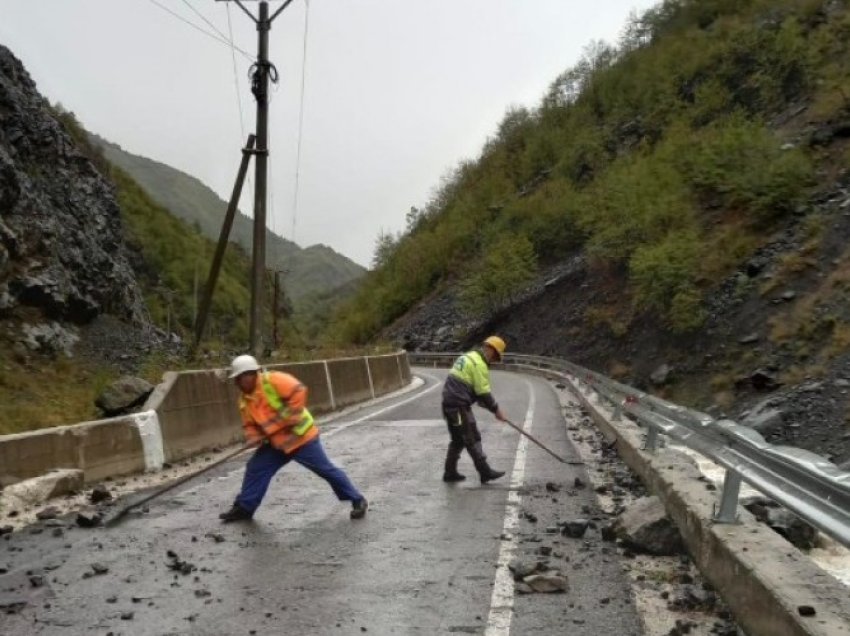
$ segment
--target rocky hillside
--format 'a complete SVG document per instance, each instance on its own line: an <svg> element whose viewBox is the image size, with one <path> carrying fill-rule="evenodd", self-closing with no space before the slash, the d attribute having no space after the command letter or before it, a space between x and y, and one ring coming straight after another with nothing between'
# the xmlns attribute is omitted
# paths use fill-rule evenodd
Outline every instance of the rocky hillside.
<svg viewBox="0 0 850 636"><path fill-rule="evenodd" d="M147 314L125 244L120 212L113 187L77 148L61 124L51 114L50 106L40 95L18 59L0 45L0 306L5 325L3 339L31 344L34 339L45 346L64 346L76 339L73 326L87 324L106 312L144 328Z"/></svg>
<svg viewBox="0 0 850 636"><path fill-rule="evenodd" d="M219 198L212 190L196 178L162 163L131 153L95 135L90 135L93 142L102 149L109 162L123 170L142 186L155 201L189 224L198 227L203 235L213 240L218 239L227 203ZM288 292L295 304L309 294L321 294L360 278L365 273L365 269L325 245L315 245L304 248L269 231L266 249L269 269L289 271L286 279ZM253 221L240 212L235 218L230 239L251 254L253 239Z"/></svg>
<svg viewBox="0 0 850 636"><path fill-rule="evenodd" d="M379 268L368 277L355 300L337 317L337 332L353 340L388 339L414 349L449 350L468 347L489 332L504 334L512 350L565 357L684 403L747 422L772 441L810 448L840 463L850 461L850 249L850 38L850 10L840 0L669 0L629 21L618 44L593 43L583 60L557 78L537 109L510 111L478 159L461 165L425 209L412 211L406 233L379 244Z"/></svg>

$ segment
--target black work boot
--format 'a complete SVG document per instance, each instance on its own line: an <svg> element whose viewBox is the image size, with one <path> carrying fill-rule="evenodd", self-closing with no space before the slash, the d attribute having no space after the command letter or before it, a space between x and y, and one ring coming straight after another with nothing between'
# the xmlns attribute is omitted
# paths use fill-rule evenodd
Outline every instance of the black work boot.
<svg viewBox="0 0 850 636"><path fill-rule="evenodd" d="M500 471L494 470L487 465L485 465L484 470L479 471L481 484L485 484L490 481L497 479L505 475L505 471Z"/></svg>
<svg viewBox="0 0 850 636"><path fill-rule="evenodd" d="M239 521L245 521L253 519L253 514L235 502L231 509L226 512L220 514L219 517L224 523Z"/></svg>
<svg viewBox="0 0 850 636"><path fill-rule="evenodd" d="M489 465L485 454L484 454L482 445L479 441L469 451L480 477L481 484L485 484L491 481L499 478L503 476L506 472L493 470Z"/></svg>
<svg viewBox="0 0 850 636"><path fill-rule="evenodd" d="M361 519L365 517L368 507L368 501L364 498L359 500L352 503L352 509L350 513L350 519Z"/></svg>
<svg viewBox="0 0 850 636"><path fill-rule="evenodd" d="M443 482L451 483L463 481L467 478L458 472L457 465L462 449L458 449L450 445L447 454L443 478Z"/></svg>

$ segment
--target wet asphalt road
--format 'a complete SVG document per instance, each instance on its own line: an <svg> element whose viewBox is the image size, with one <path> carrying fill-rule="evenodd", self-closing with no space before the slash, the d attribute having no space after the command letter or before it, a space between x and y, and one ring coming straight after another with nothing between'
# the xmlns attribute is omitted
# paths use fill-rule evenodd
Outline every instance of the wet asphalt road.
<svg viewBox="0 0 850 636"><path fill-rule="evenodd" d="M25 529L0 542L0 607L0 634L361 634L569 634L573 636L642 633L617 553L592 528L582 540L545 532L559 521L590 516L597 510L593 491L573 488L576 476L587 482L583 467L562 465L481 410L476 409L491 465L508 473L498 481L481 487L466 453L460 467L469 480L451 487L440 482L448 435L440 418L440 381L446 372L428 369L418 372L426 381L424 387L322 427L324 447L371 501L366 520L350 521L348 504L338 502L324 482L299 466L292 464L279 473L253 523L221 525L216 515L229 506L241 482L244 456L154 501L147 513L132 516L115 528L79 529ZM532 433L563 455L575 458L552 386L543 379L494 372L494 393L508 416L516 423L528 422ZM567 594L514 595L512 582L499 565L514 557L535 561L540 547L553 549L546 560L570 579ZM185 573L172 570L168 550L196 569ZM108 567L108 572L94 575L91 564ZM556 493L546 489L547 481L561 487Z"/></svg>

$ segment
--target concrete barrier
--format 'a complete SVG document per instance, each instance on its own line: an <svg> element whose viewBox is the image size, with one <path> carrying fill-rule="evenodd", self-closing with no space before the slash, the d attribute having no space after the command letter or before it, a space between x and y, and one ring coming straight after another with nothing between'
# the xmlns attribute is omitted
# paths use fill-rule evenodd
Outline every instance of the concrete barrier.
<svg viewBox="0 0 850 636"><path fill-rule="evenodd" d="M0 436L0 484L7 485L44 474L55 468L74 468L82 470L87 484L108 477L158 469L164 461L173 462L204 451L234 443L242 439L242 428L237 406L238 391L222 370L198 370L166 374L143 406L144 413L10 435ZM401 352L391 355L272 365L268 368L292 373L308 387L310 410L319 415L407 386L411 379L406 353Z"/></svg>
<svg viewBox="0 0 850 636"><path fill-rule="evenodd" d="M374 389L370 368L366 358L351 358L326 361L333 388L336 406L340 408L375 397L377 394Z"/></svg>
<svg viewBox="0 0 850 636"><path fill-rule="evenodd" d="M718 493L708 490L692 460L683 454L669 449L658 449L652 453L642 450L643 430L627 418L616 419L591 390L583 391L571 377L550 372L540 372L545 376L558 378L566 383L582 404L606 438L614 442L621 458L639 476L650 491L661 499L670 517L679 529L689 552L702 573L720 593L745 631L752 636L833 636L850 634L850 599L845 586L826 573L809 558L768 527L756 521L750 513L739 507L739 524L714 524L711 519ZM801 616L801 606L809 606L816 612L811 616Z"/></svg>
<svg viewBox="0 0 850 636"><path fill-rule="evenodd" d="M409 382L409 368L406 382L404 372L401 366L399 357L395 355L388 355L384 356L376 356L367 358L369 368L375 393L380 395L391 391Z"/></svg>
<svg viewBox="0 0 850 636"><path fill-rule="evenodd" d="M242 438L241 421L238 414L236 389L231 382L226 382L214 371L191 371L166 374L163 382L145 404L144 409L156 411L160 424L165 461L173 462L206 450L231 444Z"/></svg>
<svg viewBox="0 0 850 636"><path fill-rule="evenodd" d="M292 374L300 380L308 389L308 407L315 416L334 410L336 405L333 395L333 388L330 384L326 360L317 362L294 363L279 365L272 365L267 368L271 370L277 370Z"/></svg>
<svg viewBox="0 0 850 636"><path fill-rule="evenodd" d="M3 486L44 474L55 468L81 469L87 482L97 481L109 476L125 475L146 469L141 439L134 416L127 416L52 428L0 437L0 462Z"/></svg>

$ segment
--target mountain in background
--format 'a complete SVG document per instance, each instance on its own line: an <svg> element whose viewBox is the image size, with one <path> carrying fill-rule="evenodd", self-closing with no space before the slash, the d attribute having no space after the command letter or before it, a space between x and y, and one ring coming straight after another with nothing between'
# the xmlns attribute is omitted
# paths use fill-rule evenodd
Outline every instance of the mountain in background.
<svg viewBox="0 0 850 636"><path fill-rule="evenodd" d="M126 151L116 144L92 134L92 142L101 148L109 162L128 173L158 203L186 222L196 227L205 236L217 241L227 204L211 189L196 178L170 166ZM304 248L269 231L266 244L267 268L289 272L285 278L286 293L296 303L306 297L325 293L363 277L366 269L327 246L319 244ZM230 239L250 254L252 249L253 221L239 211L235 217Z"/></svg>

